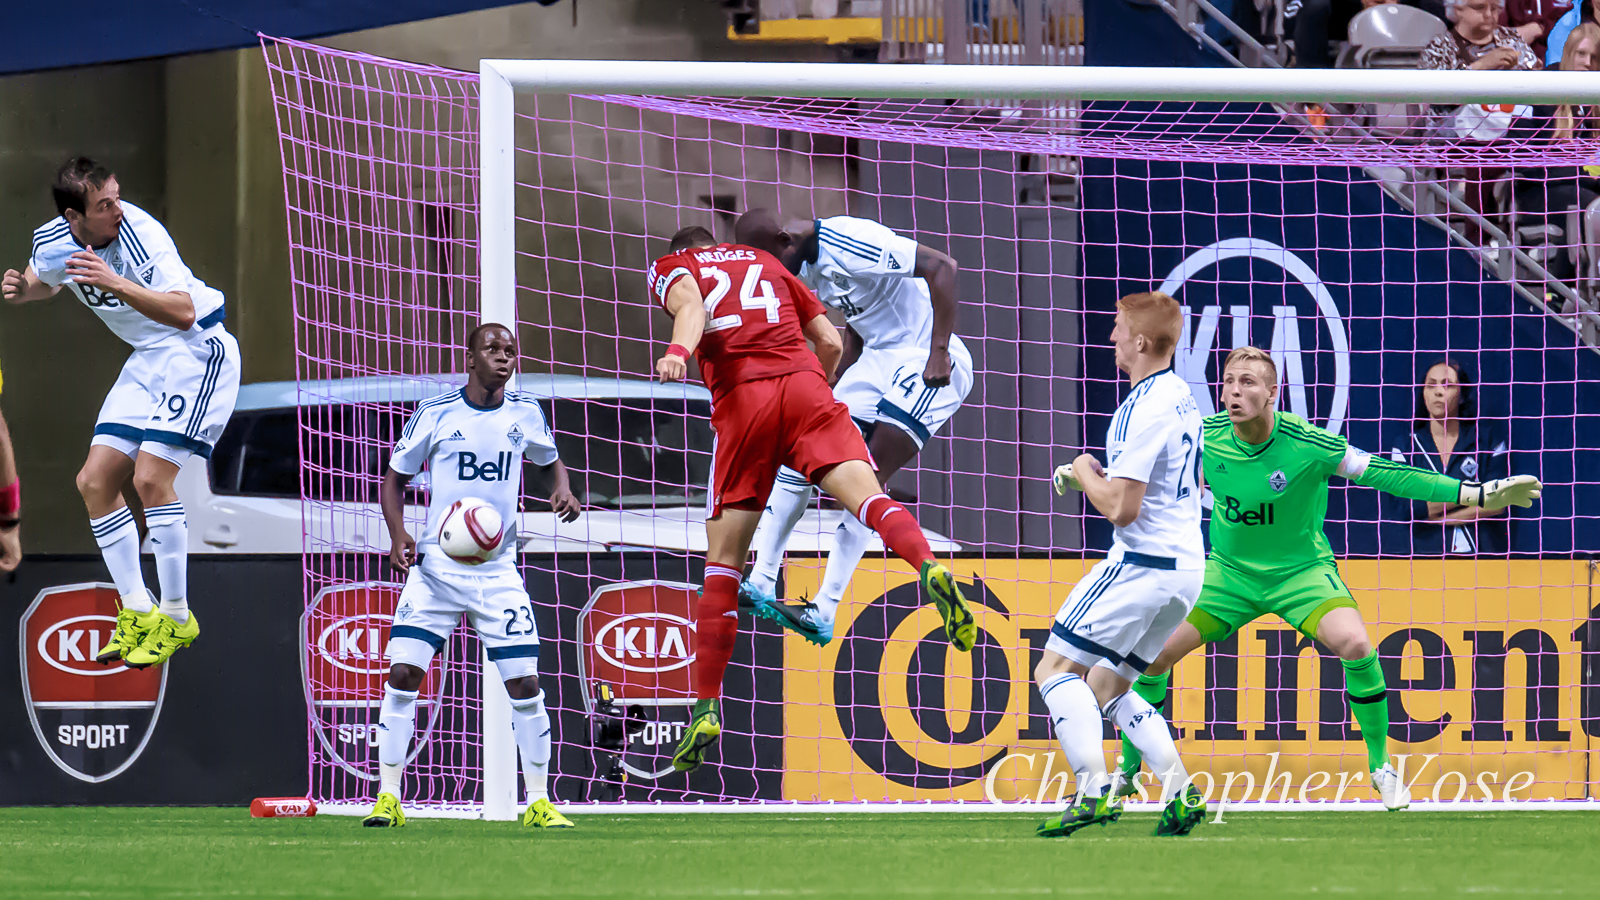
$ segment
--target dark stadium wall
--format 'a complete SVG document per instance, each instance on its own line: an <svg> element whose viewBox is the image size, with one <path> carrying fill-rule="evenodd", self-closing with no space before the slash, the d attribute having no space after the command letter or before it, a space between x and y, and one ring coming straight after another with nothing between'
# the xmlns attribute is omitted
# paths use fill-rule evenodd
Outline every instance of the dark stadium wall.
<svg viewBox="0 0 1600 900"><path fill-rule="evenodd" d="M0 729L0 805L244 805L253 797L305 795L307 765L307 733L297 625L303 608L300 557L197 557L191 560L190 583L196 614L204 619L205 635L172 664L147 743L123 772L96 784L80 780L53 763L41 739L62 757L84 754L84 732L116 722L132 726L108 733L114 751L129 754L149 719L141 717L119 718L117 710L64 710L40 714L41 729L30 728L29 695L23 688L18 650L0 653L0 702L7 727ZM0 646L28 651L39 641L18 642L23 614L44 589L106 580L104 564L94 556L53 556L30 559L0 591L6 613ZM89 652L83 621L49 634L44 649L68 667ZM88 679L98 697L130 673ZM154 584L155 571L147 556L146 582ZM101 751L98 733L88 745ZM80 664L79 669L96 670L94 663Z"/></svg>
<svg viewBox="0 0 1600 900"><path fill-rule="evenodd" d="M1444 235L1396 205L1358 169L1240 166L1085 159L1084 232L1116 236L1116 242L1085 246L1086 373L1113 370L1107 341L1117 296L1158 286L1185 259L1215 242L1251 238L1285 248L1307 264L1327 287L1351 347L1345 434L1358 448L1385 453L1409 432L1422 367L1448 354L1478 371L1480 420L1509 424L1513 472L1535 474L1547 483L1542 500L1531 510L1512 510L1511 547L1515 554L1558 556L1600 551L1600 484L1579 474L1600 465L1600 392L1588 387L1600 379L1600 356L1487 272L1464 250L1447 246ZM1336 382L1328 316L1282 263L1282 251L1269 249L1209 266L1183 285L1179 300L1193 309L1249 303L1253 341L1264 346L1274 332L1274 305L1296 308L1311 418L1323 425L1333 408ZM1328 515L1328 535L1339 556L1409 555L1406 526L1383 525L1376 491L1342 487L1336 478ZM1103 449L1106 425L1125 387L1090 380L1086 402L1089 446ZM1221 359L1232 346L1220 326L1209 354L1195 361L1213 397ZM1109 527L1091 518L1090 547L1109 547Z"/></svg>

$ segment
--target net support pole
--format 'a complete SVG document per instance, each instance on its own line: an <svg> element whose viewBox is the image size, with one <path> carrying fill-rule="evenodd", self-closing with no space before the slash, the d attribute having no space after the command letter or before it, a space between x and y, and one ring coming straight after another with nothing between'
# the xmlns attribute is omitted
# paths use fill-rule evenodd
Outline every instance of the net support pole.
<svg viewBox="0 0 1600 900"><path fill-rule="evenodd" d="M479 180L480 228L480 321L503 323L516 333L516 317L514 94L511 84L490 60L480 64L480 176ZM512 729L509 696L485 650L482 659L481 737L483 750L483 819L500 821L513 820L517 814L517 751ZM516 373L505 388L515 390Z"/></svg>

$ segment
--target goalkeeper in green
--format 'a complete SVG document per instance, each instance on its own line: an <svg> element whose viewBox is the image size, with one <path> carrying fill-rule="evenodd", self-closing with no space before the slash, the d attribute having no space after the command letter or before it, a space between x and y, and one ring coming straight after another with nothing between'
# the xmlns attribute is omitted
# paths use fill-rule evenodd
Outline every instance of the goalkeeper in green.
<svg viewBox="0 0 1600 900"><path fill-rule="evenodd" d="M1343 663L1347 694L1367 750L1371 783L1390 811L1409 806L1409 790L1388 760L1389 710L1384 676L1357 604L1341 578L1323 529L1329 480L1334 474L1403 498L1497 509L1510 505L1531 506L1543 487L1526 474L1479 485L1375 457L1350 446L1345 438L1276 409L1279 376L1271 356L1257 347L1236 348L1225 361L1221 393L1222 411L1203 420L1202 471L1214 498L1209 535L1211 544L1202 591L1196 605L1133 687L1136 693L1161 710L1173 664L1203 644L1222 640L1261 615L1274 614L1334 651ZM1142 758L1124 737L1124 758L1118 793L1131 795Z"/></svg>

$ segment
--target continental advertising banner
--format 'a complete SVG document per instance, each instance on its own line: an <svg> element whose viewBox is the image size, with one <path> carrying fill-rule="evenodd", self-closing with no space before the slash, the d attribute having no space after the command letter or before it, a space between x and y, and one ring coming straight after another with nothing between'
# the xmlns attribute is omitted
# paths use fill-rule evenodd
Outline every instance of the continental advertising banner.
<svg viewBox="0 0 1600 900"><path fill-rule="evenodd" d="M980 638L971 655L949 649L934 608L918 605L917 583L899 563L865 562L839 612L833 643L819 649L792 635L785 640L785 727L783 796L797 801L1047 800L1072 793L1072 780L1031 677L1058 606L1095 560L985 560L953 561L977 609ZM1351 561L1340 564L1378 647L1390 693L1391 751L1418 800L1579 799L1593 790L1591 742L1600 734L1600 622L1586 561ZM1261 619L1176 666L1167 714L1195 783L1229 789L1229 800L1375 800L1367 784L1364 746L1346 701L1338 658L1277 619ZM823 560L792 560L787 571L789 597L813 594L821 578ZM1113 761L1121 746L1107 724L1105 748Z"/></svg>

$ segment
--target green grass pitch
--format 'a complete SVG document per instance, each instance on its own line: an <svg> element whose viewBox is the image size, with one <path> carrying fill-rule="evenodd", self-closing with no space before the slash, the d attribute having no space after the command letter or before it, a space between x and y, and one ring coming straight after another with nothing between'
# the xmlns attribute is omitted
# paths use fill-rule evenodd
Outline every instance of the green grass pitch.
<svg viewBox="0 0 1600 900"><path fill-rule="evenodd" d="M414 819L403 830L364 829L351 817L252 820L244 809L14 808L0 810L0 897L624 897L982 897L986 896L1219 897L1349 894L1365 897L1495 895L1600 897L1600 814L1581 812L1315 813L1229 812L1225 824L1202 826L1186 839L1153 838L1154 814L1129 814L1118 823L1054 841L1034 837L1032 814L825 814L581 815L572 831L537 833L513 823Z"/></svg>

